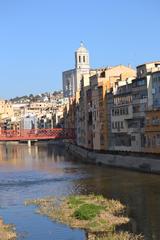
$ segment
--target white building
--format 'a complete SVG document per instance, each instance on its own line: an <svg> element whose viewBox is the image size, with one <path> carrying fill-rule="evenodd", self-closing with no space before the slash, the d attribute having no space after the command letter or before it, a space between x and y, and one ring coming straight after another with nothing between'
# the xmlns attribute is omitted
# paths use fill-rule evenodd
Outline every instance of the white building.
<svg viewBox="0 0 160 240"><path fill-rule="evenodd" d="M82 41L80 46L75 53L75 68L70 70L64 71L63 74L63 93L64 97L71 97L75 96L77 91L79 91L81 86L81 82L82 78L89 79L90 68L89 59L89 54L88 50L84 47ZM87 85L89 84L87 83L86 83ZM84 84L85 86L85 83Z"/></svg>
<svg viewBox="0 0 160 240"><path fill-rule="evenodd" d="M29 115L25 115L22 119L21 117L21 129L36 129L37 127L37 119L35 115L33 114L27 114Z"/></svg>

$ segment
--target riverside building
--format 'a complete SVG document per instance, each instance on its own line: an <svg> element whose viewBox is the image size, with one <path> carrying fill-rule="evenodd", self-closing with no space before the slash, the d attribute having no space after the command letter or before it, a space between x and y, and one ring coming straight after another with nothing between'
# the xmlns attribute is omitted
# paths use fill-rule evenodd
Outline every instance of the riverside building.
<svg viewBox="0 0 160 240"><path fill-rule="evenodd" d="M64 97L69 98L69 103L64 112L64 126L67 128L75 128L76 132L76 144L87 149L102 151L110 150L115 151L146 152L155 153L160 153L159 147L160 145L160 61L158 61L147 63L137 66L136 71L130 67L122 65L96 69L90 69L89 60L89 55L87 50L82 44L75 54L75 69L63 72L63 79ZM72 78L68 77L68 73L75 76ZM84 53L87 55L83 58Z"/></svg>
<svg viewBox="0 0 160 240"><path fill-rule="evenodd" d="M80 93L79 103L77 107L77 144L86 148L97 150L108 150L109 142L110 141L109 137L109 133L110 129L108 123L109 123L108 119L107 94L108 91L116 86L117 83L129 78L135 78L135 71L128 67L121 65L113 67L107 67L103 69L99 69L96 74L90 77L90 84L86 87L82 85Z"/></svg>
<svg viewBox="0 0 160 240"><path fill-rule="evenodd" d="M141 66L142 69L147 69L147 74L146 72L147 77L148 95L148 101L146 113L145 118L145 125L144 130L145 142L145 146L144 148L145 152L158 153L160 153L160 61L156 61L158 62L154 62L144 65Z"/></svg>
<svg viewBox="0 0 160 240"><path fill-rule="evenodd" d="M160 113L159 115L160 107L160 103L159 99L160 93L160 62L153 62L137 66L137 71L136 78L129 83L125 82L123 86L118 85L117 84L116 90L112 92L113 93L107 96L110 97L111 118L110 123L112 127L112 133L110 136L110 150L124 151L141 152L159 152L160 138Z"/></svg>

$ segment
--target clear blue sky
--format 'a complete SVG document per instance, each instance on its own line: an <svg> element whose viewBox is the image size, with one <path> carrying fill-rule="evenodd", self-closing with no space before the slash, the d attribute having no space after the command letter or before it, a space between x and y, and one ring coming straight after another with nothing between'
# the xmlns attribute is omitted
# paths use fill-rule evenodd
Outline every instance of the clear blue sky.
<svg viewBox="0 0 160 240"><path fill-rule="evenodd" d="M82 39L90 53L91 67L97 67L129 63L134 67L139 64L149 61L160 60L160 0L81 0L79 1L73 0L0 0L0 97L7 98L33 93L38 93L48 91L52 91L62 88L61 72L74 67L74 52L79 46Z"/></svg>

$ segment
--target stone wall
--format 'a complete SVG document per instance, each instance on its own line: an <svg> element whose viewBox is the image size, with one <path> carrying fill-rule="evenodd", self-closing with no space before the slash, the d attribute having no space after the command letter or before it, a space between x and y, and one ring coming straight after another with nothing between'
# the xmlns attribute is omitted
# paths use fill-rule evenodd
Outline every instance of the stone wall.
<svg viewBox="0 0 160 240"><path fill-rule="evenodd" d="M113 167L128 168L126 169L141 171L151 173L155 173L160 174L160 157L155 158L138 156L134 156L126 155L127 156L122 155L106 154L98 153L91 151L89 151L78 146L71 144L67 144L66 147L67 151L78 157L84 161L85 162L87 162L95 164L102 164Z"/></svg>

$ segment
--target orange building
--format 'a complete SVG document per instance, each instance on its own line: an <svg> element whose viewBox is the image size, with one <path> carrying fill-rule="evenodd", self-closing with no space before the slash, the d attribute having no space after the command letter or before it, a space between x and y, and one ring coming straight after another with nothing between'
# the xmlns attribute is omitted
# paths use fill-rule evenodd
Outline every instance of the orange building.
<svg viewBox="0 0 160 240"><path fill-rule="evenodd" d="M93 115L93 149L98 150L108 150L109 142L110 141L109 136L110 128L108 120L109 119L110 109L108 109L107 100L107 94L111 89L116 87L117 82L126 80L129 78L134 78L136 74L134 70L132 68L121 65L119 65L114 67L105 69L98 75L96 75L91 78L90 79L90 83L92 91L92 95Z"/></svg>
<svg viewBox="0 0 160 240"><path fill-rule="evenodd" d="M151 110L146 112L146 116L145 133L145 146L144 150L145 152L156 153L160 153L160 111L159 109L157 110Z"/></svg>

